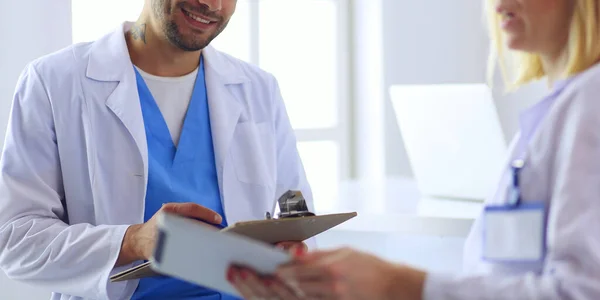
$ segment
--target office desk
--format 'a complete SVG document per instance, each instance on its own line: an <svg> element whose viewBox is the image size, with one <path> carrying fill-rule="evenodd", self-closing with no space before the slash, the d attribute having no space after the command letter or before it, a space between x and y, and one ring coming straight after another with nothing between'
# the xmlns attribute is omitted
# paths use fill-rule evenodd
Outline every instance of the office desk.
<svg viewBox="0 0 600 300"><path fill-rule="evenodd" d="M380 182L354 181L342 182L336 196L333 201L326 203L317 203L317 214L356 211L359 216L333 229L339 231L366 232L395 233L420 236L466 237L474 220L480 212L483 206L481 202L477 202L427 197L423 196L420 192L415 181L409 178L389 178Z"/></svg>
<svg viewBox="0 0 600 300"><path fill-rule="evenodd" d="M461 271L464 242L474 220L479 214L483 206L481 202L473 202L426 197L421 195L415 181L409 178L389 178L381 182L354 181L342 182L332 201L324 202L317 198L317 214L357 211L357 217L331 230L317 236L318 247L322 249L333 249L341 247L349 247L368 252L390 261L404 263L431 271L446 272L456 272Z"/></svg>

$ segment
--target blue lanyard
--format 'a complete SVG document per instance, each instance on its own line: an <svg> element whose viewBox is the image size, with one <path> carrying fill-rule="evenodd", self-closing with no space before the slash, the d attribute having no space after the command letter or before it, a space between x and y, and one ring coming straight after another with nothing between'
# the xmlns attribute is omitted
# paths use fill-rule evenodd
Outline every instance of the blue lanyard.
<svg viewBox="0 0 600 300"><path fill-rule="evenodd" d="M511 165L512 177L512 181L509 198L508 199L508 205L512 206L516 206L520 205L521 201L521 193L519 183L519 175L525 164L524 160L520 159L516 159Z"/></svg>

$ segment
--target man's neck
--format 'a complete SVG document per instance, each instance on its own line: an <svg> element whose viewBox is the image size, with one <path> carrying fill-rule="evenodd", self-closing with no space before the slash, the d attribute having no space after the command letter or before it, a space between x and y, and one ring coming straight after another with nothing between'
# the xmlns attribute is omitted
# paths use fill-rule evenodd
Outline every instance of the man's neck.
<svg viewBox="0 0 600 300"><path fill-rule="evenodd" d="M126 39L130 57L134 65L148 73L158 76L171 77L176 77L185 75L190 73L198 67L200 58L201 51L192 52L181 50L170 43L162 33L153 26L151 22L147 22L140 18L126 34Z"/></svg>

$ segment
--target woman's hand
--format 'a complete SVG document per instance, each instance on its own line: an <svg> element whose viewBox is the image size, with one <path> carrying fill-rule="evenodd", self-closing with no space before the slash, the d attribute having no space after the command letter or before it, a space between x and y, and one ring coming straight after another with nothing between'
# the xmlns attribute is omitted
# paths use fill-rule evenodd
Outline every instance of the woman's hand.
<svg viewBox="0 0 600 300"><path fill-rule="evenodd" d="M252 270L239 266L232 266L229 270L227 276L229 281L238 291L244 299L270 299L268 300L285 299L295 300L304 299L298 297L295 291L276 278L270 277L262 277ZM276 244L276 247L283 249L289 252L293 255L298 256L304 254L307 250L307 245L301 242L284 242Z"/></svg>
<svg viewBox="0 0 600 300"><path fill-rule="evenodd" d="M425 278L425 273L420 271L392 264L373 256L350 249L341 249L339 250L311 253L298 257L293 263L281 268L277 276L289 286L295 288L301 299L342 299L346 300L355 299L400 299L421 300ZM283 296L278 294L276 298Z"/></svg>
<svg viewBox="0 0 600 300"><path fill-rule="evenodd" d="M295 300L306 299L300 293L276 278L270 277L262 277L260 276L252 270L240 267L230 267L228 274L228 280L234 286L244 299L257 300Z"/></svg>

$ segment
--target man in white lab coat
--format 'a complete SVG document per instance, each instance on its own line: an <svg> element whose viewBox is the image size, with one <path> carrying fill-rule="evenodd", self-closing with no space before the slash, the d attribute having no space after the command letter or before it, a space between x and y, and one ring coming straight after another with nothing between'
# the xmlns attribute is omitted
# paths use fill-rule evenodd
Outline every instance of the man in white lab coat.
<svg viewBox="0 0 600 300"><path fill-rule="evenodd" d="M312 196L296 147L296 140L276 80L264 71L213 49L209 44L224 29L235 10L236 0L146 0L144 9L137 23L124 23L121 28L92 43L78 44L41 58L29 64L22 74L16 88L0 165L0 266L10 278L46 288L54 292L52 299L228 299L225 295L174 279L160 277L116 283L108 282L111 275L149 259L155 241L155 215L163 210L203 220L221 227L240 221L264 218L266 212L272 212L278 196L291 189L302 191L312 209Z"/></svg>

